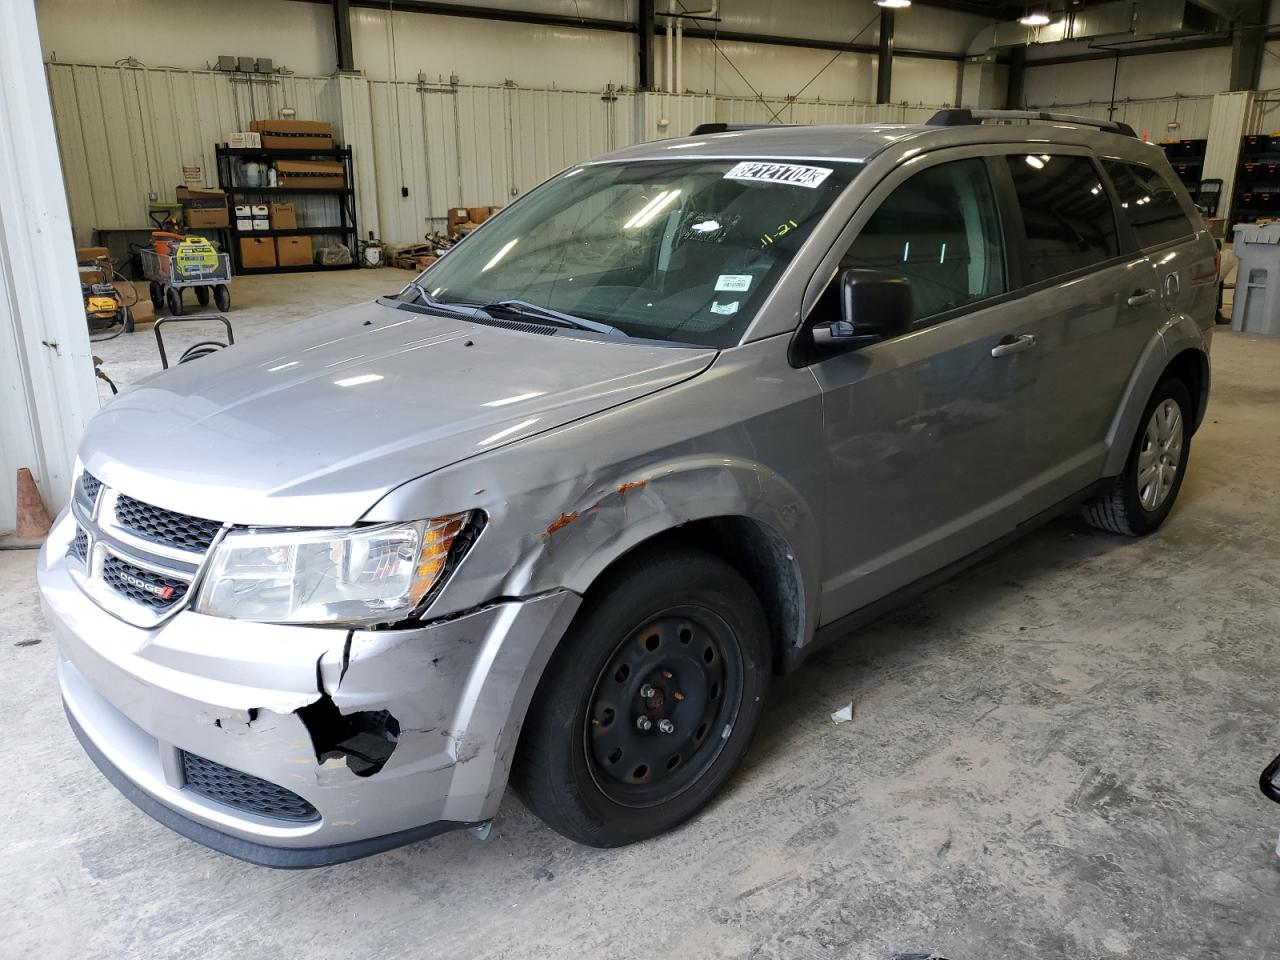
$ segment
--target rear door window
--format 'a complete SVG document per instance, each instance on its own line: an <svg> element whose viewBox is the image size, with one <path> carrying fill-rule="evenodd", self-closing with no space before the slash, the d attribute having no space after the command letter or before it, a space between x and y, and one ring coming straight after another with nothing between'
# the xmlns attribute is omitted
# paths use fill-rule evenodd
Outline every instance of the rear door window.
<svg viewBox="0 0 1280 960"><path fill-rule="evenodd" d="M1192 236L1196 229L1186 215L1171 185L1165 177L1157 171L1142 164L1104 159L1103 166L1114 185L1120 201L1123 214L1135 232L1140 246L1145 248Z"/></svg>
<svg viewBox="0 0 1280 960"><path fill-rule="evenodd" d="M1022 216L1025 235L1026 283L1031 284L1078 271L1114 258L1119 254L1119 242L1112 204L1092 160L1081 156L1034 154L1006 156Z"/></svg>

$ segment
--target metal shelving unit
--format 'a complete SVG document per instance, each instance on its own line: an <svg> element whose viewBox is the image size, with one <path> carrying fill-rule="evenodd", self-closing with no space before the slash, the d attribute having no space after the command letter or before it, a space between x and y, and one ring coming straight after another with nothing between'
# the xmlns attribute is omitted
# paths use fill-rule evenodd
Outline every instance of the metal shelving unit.
<svg viewBox="0 0 1280 960"><path fill-rule="evenodd" d="M343 163L346 184L355 183L351 147L336 147L329 150L232 148L220 144L216 149L219 185L226 194L231 211L231 252L237 275L326 271L355 268L359 265L358 257L355 191L351 186L338 188L258 187L242 186L236 183L237 160L254 159L268 162L274 160L337 160ZM306 265L245 268L241 262L240 239L314 235L340 235L352 255L352 263L343 266ZM234 210L235 205L265 202L286 196L296 198L337 197L341 223L320 226L304 226L295 228L243 231L238 230Z"/></svg>

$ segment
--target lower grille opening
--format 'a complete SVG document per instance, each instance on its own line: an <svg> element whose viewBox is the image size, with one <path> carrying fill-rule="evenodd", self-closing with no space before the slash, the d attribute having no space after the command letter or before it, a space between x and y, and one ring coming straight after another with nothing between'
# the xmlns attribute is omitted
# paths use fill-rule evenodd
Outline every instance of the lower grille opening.
<svg viewBox="0 0 1280 960"><path fill-rule="evenodd" d="M298 822L319 820L318 811L306 800L283 787L196 755L183 751L181 755L187 789L219 803L265 817Z"/></svg>
<svg viewBox="0 0 1280 960"><path fill-rule="evenodd" d="M112 555L104 561L102 571L103 581L116 592L137 603L159 610L167 609L180 601L185 595L189 585L185 581L157 573L131 564Z"/></svg>

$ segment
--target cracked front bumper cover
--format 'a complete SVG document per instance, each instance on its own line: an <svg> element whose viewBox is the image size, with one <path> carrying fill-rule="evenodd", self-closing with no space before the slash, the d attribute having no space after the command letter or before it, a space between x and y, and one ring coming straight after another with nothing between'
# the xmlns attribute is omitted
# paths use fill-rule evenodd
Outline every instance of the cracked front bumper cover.
<svg viewBox="0 0 1280 960"><path fill-rule="evenodd" d="M59 642L59 678L66 710L79 739L107 777L139 806L180 833L230 855L271 866L315 866L351 859L494 817L501 800L525 709L547 660L580 603L570 591L504 602L418 627L348 633L340 630L247 623L182 612L153 630L126 624L100 609L70 578L56 526L37 565L44 613ZM221 802L187 785L183 770L188 755L296 796L317 811L312 819L281 819ZM372 756L378 736L395 738L383 755ZM315 705L323 706L326 726L317 727ZM333 734L334 750L316 736Z"/></svg>

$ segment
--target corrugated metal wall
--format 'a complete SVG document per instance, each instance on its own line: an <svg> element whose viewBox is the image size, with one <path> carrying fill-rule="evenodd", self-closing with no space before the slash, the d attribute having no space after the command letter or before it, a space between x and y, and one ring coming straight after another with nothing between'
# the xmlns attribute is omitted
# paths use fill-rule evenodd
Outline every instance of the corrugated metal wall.
<svg viewBox="0 0 1280 960"><path fill-rule="evenodd" d="M213 146L255 118L275 116L284 104L294 108L299 119L327 120L354 151L361 232L373 231L389 242L410 242L443 225L450 206L504 205L568 165L641 140L685 135L703 121L806 123L910 122L927 118L936 107L829 102L525 88L514 86L371 81L354 75L329 78L287 76L253 81L215 72L48 63L47 68L77 243L88 243L95 227L146 226L148 194L169 201L186 165L200 164L207 186L218 183ZM319 209L318 197L300 209L300 216L332 219L336 213Z"/></svg>
<svg viewBox="0 0 1280 960"><path fill-rule="evenodd" d="M162 201L172 200L175 187L183 182L183 165L200 165L205 185L217 185L214 144L225 140L229 132L246 128L251 118L274 115L284 103L296 108L299 117L336 121L327 78L280 77L249 82L212 72L49 63L46 67L76 242L86 244L94 227L146 226L148 197L153 194Z"/></svg>

